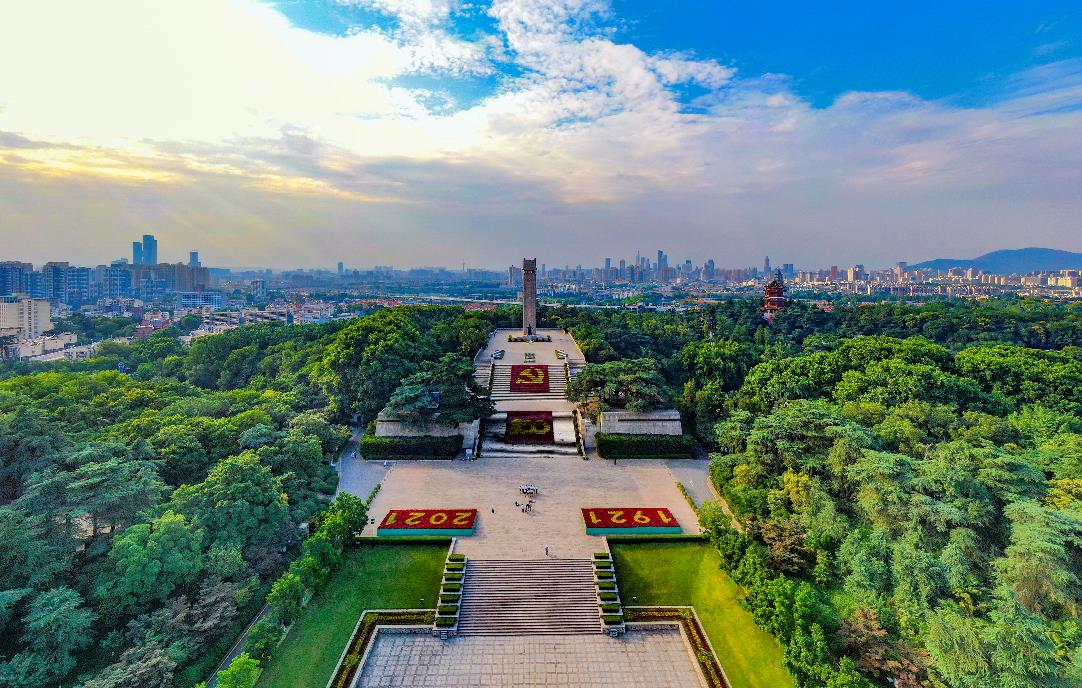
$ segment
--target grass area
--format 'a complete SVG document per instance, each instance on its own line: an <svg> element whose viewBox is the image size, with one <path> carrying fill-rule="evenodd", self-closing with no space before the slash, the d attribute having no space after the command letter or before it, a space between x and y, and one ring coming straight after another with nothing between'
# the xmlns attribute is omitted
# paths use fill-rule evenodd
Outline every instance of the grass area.
<svg viewBox="0 0 1082 688"><path fill-rule="evenodd" d="M733 688L793 688L793 679L782 666L782 649L772 636L756 627L750 614L738 604L744 592L720 568L717 554L708 544L691 542L653 542L640 544L613 542L611 547L615 561L622 601L628 605L690 605L694 607Z"/></svg>
<svg viewBox="0 0 1082 688"><path fill-rule="evenodd" d="M314 596L285 639L267 662L256 688L324 688L363 610L372 609L420 608L420 598L424 598L424 608L435 608L439 592L439 585L448 543L444 541L436 543L363 543L345 554L340 567L320 593Z"/></svg>

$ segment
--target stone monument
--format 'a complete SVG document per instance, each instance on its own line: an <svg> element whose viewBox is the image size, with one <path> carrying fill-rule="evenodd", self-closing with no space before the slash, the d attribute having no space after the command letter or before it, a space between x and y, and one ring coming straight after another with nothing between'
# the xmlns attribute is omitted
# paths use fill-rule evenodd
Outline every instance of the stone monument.
<svg viewBox="0 0 1082 688"><path fill-rule="evenodd" d="M536 314L536 259L524 259L522 269L523 317L523 335L528 336L534 335L537 329Z"/></svg>

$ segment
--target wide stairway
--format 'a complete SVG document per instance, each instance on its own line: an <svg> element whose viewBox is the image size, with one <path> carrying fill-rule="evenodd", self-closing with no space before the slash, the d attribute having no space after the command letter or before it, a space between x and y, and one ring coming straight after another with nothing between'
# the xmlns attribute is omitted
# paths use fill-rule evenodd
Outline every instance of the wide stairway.
<svg viewBox="0 0 1082 688"><path fill-rule="evenodd" d="M553 400L564 400L567 383L567 376L563 365L547 365L550 382L548 392L514 392L510 391L511 371L511 364L496 364L490 396L494 402L506 401Z"/></svg>
<svg viewBox="0 0 1082 688"><path fill-rule="evenodd" d="M594 634L602 632L596 594L593 561L584 559L499 560L472 560L467 561L458 631L459 635L543 635Z"/></svg>

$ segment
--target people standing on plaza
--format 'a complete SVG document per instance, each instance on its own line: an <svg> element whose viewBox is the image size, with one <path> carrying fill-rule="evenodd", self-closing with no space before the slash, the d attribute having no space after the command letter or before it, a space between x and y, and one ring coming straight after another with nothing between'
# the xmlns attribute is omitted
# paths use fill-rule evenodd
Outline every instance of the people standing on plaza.
<svg viewBox="0 0 1082 688"><path fill-rule="evenodd" d="M546 545L544 547L544 552L546 557L550 556L549 555L549 547L550 546Z"/></svg>

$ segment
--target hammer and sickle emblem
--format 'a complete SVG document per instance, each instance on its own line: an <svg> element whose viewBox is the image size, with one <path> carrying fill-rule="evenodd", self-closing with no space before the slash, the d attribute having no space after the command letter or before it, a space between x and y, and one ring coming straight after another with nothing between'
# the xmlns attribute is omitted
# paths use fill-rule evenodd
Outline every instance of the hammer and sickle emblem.
<svg viewBox="0 0 1082 688"><path fill-rule="evenodd" d="M545 372L543 368L537 367L531 367L519 371L516 380L518 382L529 384L542 384L545 380Z"/></svg>

